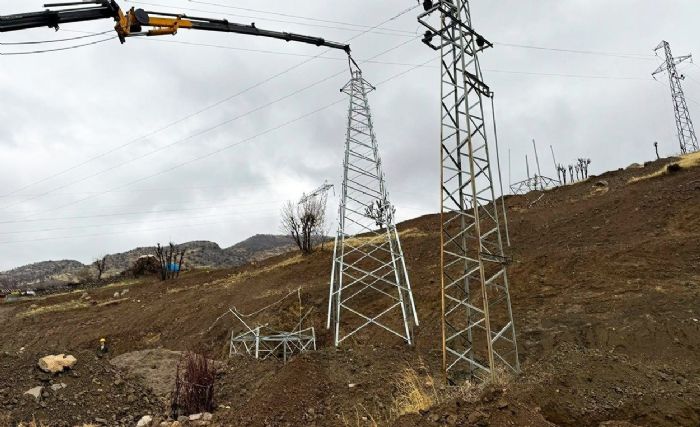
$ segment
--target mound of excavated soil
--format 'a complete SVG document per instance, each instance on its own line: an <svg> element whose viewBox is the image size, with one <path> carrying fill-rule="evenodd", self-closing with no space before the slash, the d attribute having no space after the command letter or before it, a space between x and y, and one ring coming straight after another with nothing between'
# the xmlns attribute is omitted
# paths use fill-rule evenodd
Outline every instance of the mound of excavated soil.
<svg viewBox="0 0 700 427"><path fill-rule="evenodd" d="M111 359L111 363L141 381L143 384L151 389L153 393L167 400L170 394L174 390L177 367L182 353L163 349L146 349L148 350L136 351L122 354Z"/></svg>

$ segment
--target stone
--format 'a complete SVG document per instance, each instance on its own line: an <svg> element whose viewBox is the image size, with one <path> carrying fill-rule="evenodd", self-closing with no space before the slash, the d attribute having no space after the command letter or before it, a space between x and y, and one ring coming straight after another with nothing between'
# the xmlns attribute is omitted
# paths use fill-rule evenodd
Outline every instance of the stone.
<svg viewBox="0 0 700 427"><path fill-rule="evenodd" d="M120 292L115 292L113 296L113 298L119 298L120 296Z"/></svg>
<svg viewBox="0 0 700 427"><path fill-rule="evenodd" d="M186 416L179 416L177 421L178 421L183 424L187 423L189 420L190 419Z"/></svg>
<svg viewBox="0 0 700 427"><path fill-rule="evenodd" d="M64 383L60 383L58 384L54 384L50 387L52 391L56 392L62 389L67 387L68 386Z"/></svg>
<svg viewBox="0 0 700 427"><path fill-rule="evenodd" d="M26 391L24 394L32 397L36 400L40 400L43 391L43 387L41 386L37 386Z"/></svg>
<svg viewBox="0 0 700 427"><path fill-rule="evenodd" d="M150 426L153 420L153 418L149 415L145 415L137 422L136 427L146 427Z"/></svg>
<svg viewBox="0 0 700 427"><path fill-rule="evenodd" d="M594 186L599 187L608 187L609 183L605 180L600 180L595 183Z"/></svg>
<svg viewBox="0 0 700 427"><path fill-rule="evenodd" d="M210 412L206 412L202 414L202 419L205 421L211 421L213 418L213 414L209 413Z"/></svg>
<svg viewBox="0 0 700 427"><path fill-rule="evenodd" d="M481 423L487 419L487 415L482 412L477 410L473 412L469 415L467 420L469 425L473 425Z"/></svg>
<svg viewBox="0 0 700 427"><path fill-rule="evenodd" d="M172 427L182 427L182 425L180 421L175 421L169 426Z"/></svg>
<svg viewBox="0 0 700 427"><path fill-rule="evenodd" d="M202 419L202 413L196 413L198 414L193 414L189 415L189 420L192 421L196 421Z"/></svg>
<svg viewBox="0 0 700 427"><path fill-rule="evenodd" d="M109 421L105 419L101 418L96 418L94 419L97 424L105 425L109 425Z"/></svg>
<svg viewBox="0 0 700 427"><path fill-rule="evenodd" d="M38 365L41 370L45 372L56 374L62 372L66 369L70 369L77 363L77 359L71 355L60 354L58 355L51 355L43 357L39 360Z"/></svg>

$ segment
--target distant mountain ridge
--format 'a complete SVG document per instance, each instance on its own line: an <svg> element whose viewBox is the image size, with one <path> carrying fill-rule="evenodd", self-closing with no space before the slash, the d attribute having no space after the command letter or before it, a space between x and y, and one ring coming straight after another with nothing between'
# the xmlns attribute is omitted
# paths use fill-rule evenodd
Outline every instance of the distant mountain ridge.
<svg viewBox="0 0 700 427"><path fill-rule="evenodd" d="M194 241L178 244L178 248L186 249L184 264L186 268L227 268L236 267L250 262L257 261L287 252L295 248L293 240L289 236L258 234L227 248L221 248L217 243L208 241ZM81 275L88 274L94 268L75 260L61 260L59 261L44 261L30 264L5 271L0 273L0 289L12 289L43 288L78 282ZM139 247L126 252L107 255L105 276L111 276L116 275L130 268L135 260L142 255L155 255L155 246L149 247Z"/></svg>

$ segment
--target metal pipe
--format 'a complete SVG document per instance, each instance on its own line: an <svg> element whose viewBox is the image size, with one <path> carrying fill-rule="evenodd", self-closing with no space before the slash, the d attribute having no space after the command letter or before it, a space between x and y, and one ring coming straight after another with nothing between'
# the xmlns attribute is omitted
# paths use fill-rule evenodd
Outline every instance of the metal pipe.
<svg viewBox="0 0 700 427"><path fill-rule="evenodd" d="M500 190L501 194L501 202L504 219L504 223L505 229L506 239L508 247L512 246L511 245L509 234L508 221L503 188L502 181L502 175L501 173L499 148L496 122L495 109L494 102L495 94L491 93L491 99L492 115L494 134L494 140L496 149L497 165L498 174Z"/></svg>

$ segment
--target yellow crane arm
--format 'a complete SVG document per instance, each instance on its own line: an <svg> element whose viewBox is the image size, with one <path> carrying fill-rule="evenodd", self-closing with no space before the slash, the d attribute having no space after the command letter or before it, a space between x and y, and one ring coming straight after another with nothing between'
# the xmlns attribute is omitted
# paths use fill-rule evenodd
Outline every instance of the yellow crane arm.
<svg viewBox="0 0 700 427"><path fill-rule="evenodd" d="M175 35L180 28L233 33L264 37L323 46L330 48L343 50L350 54L350 45L328 41L322 38L293 33L273 31L257 28L254 23L248 25L230 22L225 20L197 17L191 17L184 14L177 14L158 12L149 12L142 9L131 8L128 12L124 13L115 0L92 0L86 1L51 4L44 7L62 7L62 9L0 16L0 32L21 30L30 28L47 27L58 29L59 25L66 23L88 21L108 18L112 18L116 21L115 29L121 42L124 43L128 37L141 36ZM144 31L144 26L150 29ZM84 6L91 3L93 6Z"/></svg>

